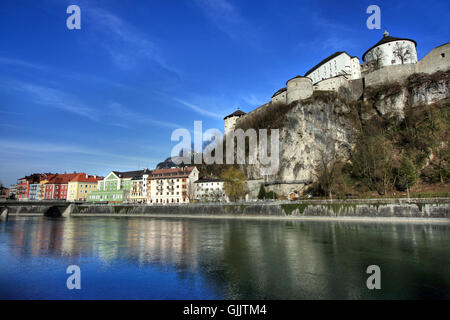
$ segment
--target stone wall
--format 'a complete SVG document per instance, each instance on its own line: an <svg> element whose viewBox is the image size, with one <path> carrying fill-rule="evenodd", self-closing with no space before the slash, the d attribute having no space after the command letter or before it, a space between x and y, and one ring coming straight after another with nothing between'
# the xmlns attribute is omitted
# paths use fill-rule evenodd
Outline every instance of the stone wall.
<svg viewBox="0 0 450 320"><path fill-rule="evenodd" d="M417 65L416 72L421 73L426 73L431 74L438 71L447 71L450 67L450 42L434 49L428 53L425 57L420 60Z"/></svg>
<svg viewBox="0 0 450 320"><path fill-rule="evenodd" d="M349 81L343 76L338 76L331 78L320 81L315 84L314 85L314 90L332 91L336 91L337 92L340 87L348 87L349 85Z"/></svg>
<svg viewBox="0 0 450 320"><path fill-rule="evenodd" d="M116 215L120 216L147 215L176 215L219 216L263 216L284 217L288 216L297 217L303 216L308 217L320 216L329 217L368 217L437 218L450 218L450 204L447 200L443 201L425 200L413 200L408 203L397 200L371 201L360 200L355 201L309 201L276 203L214 204L199 204L164 206L141 206L125 205L109 206L75 205L72 216L83 215Z"/></svg>
<svg viewBox="0 0 450 320"><path fill-rule="evenodd" d="M402 82L408 78L408 77L416 72L416 64L406 64L400 65L387 66L373 71L364 75L364 83L365 87L381 85L394 82Z"/></svg>
<svg viewBox="0 0 450 320"><path fill-rule="evenodd" d="M409 64L386 66L376 70L365 73L364 78L364 85L367 87L380 85L395 82L402 82L411 75L415 73L421 73L432 74L438 71L446 71L450 69L450 42L436 48L431 51L421 60L414 64Z"/></svg>
<svg viewBox="0 0 450 320"><path fill-rule="evenodd" d="M442 199L411 199L409 202L405 199L342 200L329 201L325 200L310 200L306 201L262 203L258 202L253 203L249 202L240 204L233 203L227 204L192 204L156 206L140 205L104 205L72 204L71 208L72 216L103 216L126 216L159 215L190 216L194 215L201 216L256 216L289 217L312 217L316 216L331 217L396 217L409 218L413 217L420 218L445 218L450 219L450 199L444 198ZM25 205L21 206L2 204L2 208L7 207L10 215L43 215L49 207L44 205Z"/></svg>

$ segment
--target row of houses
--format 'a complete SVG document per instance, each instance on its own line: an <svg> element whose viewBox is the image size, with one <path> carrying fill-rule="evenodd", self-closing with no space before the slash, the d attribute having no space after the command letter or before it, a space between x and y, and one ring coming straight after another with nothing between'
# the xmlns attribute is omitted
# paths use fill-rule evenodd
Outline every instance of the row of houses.
<svg viewBox="0 0 450 320"><path fill-rule="evenodd" d="M98 202L119 203L125 202L129 203L164 204L183 204L195 201L226 201L227 199L224 190L224 181L217 179L205 178L199 179L199 170L194 166L188 167L150 170L148 169L127 172L111 171L103 180L99 181L97 190L91 193L88 201L94 203Z"/></svg>
<svg viewBox="0 0 450 320"><path fill-rule="evenodd" d="M69 174L37 173L18 179L17 184L10 187L9 193L20 201L60 200L71 201L81 201L93 203L131 203L154 204L181 204L196 201L227 201L222 180L207 177L200 179L198 169L194 166L188 167L163 169L130 171L124 172L112 171L105 177L80 173L73 173Z"/></svg>
<svg viewBox="0 0 450 320"><path fill-rule="evenodd" d="M90 193L91 192L97 189L97 183L103 178L93 175L89 175L85 173L58 174L56 173L37 173L17 179L17 184L11 186L9 190L9 196L21 201L59 200L76 201L87 201Z"/></svg>

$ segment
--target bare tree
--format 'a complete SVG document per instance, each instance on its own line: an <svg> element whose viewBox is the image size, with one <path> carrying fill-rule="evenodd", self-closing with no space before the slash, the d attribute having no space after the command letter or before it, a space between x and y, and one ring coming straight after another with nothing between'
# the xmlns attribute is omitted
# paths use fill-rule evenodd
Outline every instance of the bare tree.
<svg viewBox="0 0 450 320"><path fill-rule="evenodd" d="M394 45L394 50L393 52L394 56L400 60L403 65L407 60L411 58L411 50L409 45L407 45L404 43L397 42L395 46Z"/></svg>
<svg viewBox="0 0 450 320"><path fill-rule="evenodd" d="M375 69L379 69L382 65L382 63L384 56L383 52L380 47L376 47L376 48L370 51L369 55L369 59L368 59Z"/></svg>
<svg viewBox="0 0 450 320"><path fill-rule="evenodd" d="M319 189L324 193L322 194L328 195L332 200L332 195L335 191L337 177L336 176L337 167L339 162L339 158L334 147L330 150L329 148L328 152L325 150L319 150L320 158L316 168L316 174Z"/></svg>

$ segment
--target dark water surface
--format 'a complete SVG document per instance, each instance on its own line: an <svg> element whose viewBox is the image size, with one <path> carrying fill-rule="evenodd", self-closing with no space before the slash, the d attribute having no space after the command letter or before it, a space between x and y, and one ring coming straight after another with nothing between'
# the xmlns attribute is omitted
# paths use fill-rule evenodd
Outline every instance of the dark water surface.
<svg viewBox="0 0 450 320"><path fill-rule="evenodd" d="M302 221L136 218L75 218L14 217L5 222L0 222L0 299L423 299L450 299L450 224L368 223L325 221ZM78 265L81 269L81 290L68 290L66 285L68 265ZM370 265L378 265L381 269L381 290L368 290L366 268Z"/></svg>

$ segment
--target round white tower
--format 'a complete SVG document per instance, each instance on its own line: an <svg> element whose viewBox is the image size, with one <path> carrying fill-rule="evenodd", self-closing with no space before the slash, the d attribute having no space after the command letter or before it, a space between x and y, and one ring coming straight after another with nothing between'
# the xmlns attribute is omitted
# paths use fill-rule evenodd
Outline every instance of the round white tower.
<svg viewBox="0 0 450 320"><path fill-rule="evenodd" d="M410 64L417 63L417 42L413 40L405 38L399 38L390 36L386 30L382 39L377 43L365 52L362 58L365 63L372 63L377 67L381 67L395 65Z"/></svg>

